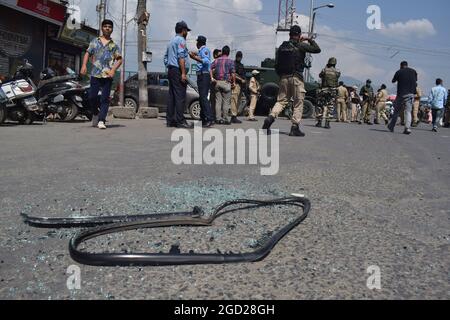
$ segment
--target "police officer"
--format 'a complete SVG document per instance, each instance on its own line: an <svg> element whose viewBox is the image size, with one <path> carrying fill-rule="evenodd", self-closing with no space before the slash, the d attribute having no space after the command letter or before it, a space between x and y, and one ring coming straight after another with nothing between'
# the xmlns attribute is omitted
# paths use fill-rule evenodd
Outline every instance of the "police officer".
<svg viewBox="0 0 450 320"><path fill-rule="evenodd" d="M370 121L372 110L372 106L374 98L374 90L372 86L372 80L368 79L365 86L361 88L360 95L363 98L361 116L359 124L365 123L369 125L373 125Z"/></svg>
<svg viewBox="0 0 450 320"><path fill-rule="evenodd" d="M190 51L190 56L193 60L197 61L197 83L199 92L200 100L201 111L200 116L204 127L209 128L214 124L215 120L213 116L211 107L210 103L208 99L208 93L210 89L211 83L210 71L211 67L212 59L211 52L206 46L207 39L203 36L199 36L197 40L197 48L199 49L198 54Z"/></svg>
<svg viewBox="0 0 450 320"><path fill-rule="evenodd" d="M215 85L216 84L212 82L210 88L210 104L212 111L214 119L215 121L217 118L215 105L216 105ZM213 52L213 61L219 58L222 54L221 50L219 49L215 49Z"/></svg>
<svg viewBox="0 0 450 320"><path fill-rule="evenodd" d="M328 94L332 95L336 92L341 74L336 68L337 60L335 57L330 58L326 67L321 72L319 76L322 80L321 90L320 94L326 94L328 91ZM322 127L322 121L325 117L325 128L330 130L330 120L333 116L335 103L335 100L328 105L327 104L322 106L323 108L322 114L319 114L317 118L318 122L315 127Z"/></svg>
<svg viewBox="0 0 450 320"><path fill-rule="evenodd" d="M248 121L257 121L255 117L255 112L260 91L261 87L260 88L259 78L260 72L257 70L253 70L252 73L252 77L250 80L249 86L250 98L250 111Z"/></svg>
<svg viewBox="0 0 450 320"><path fill-rule="evenodd" d="M446 109L446 110L444 122L444 126L445 128L449 128L450 126L450 98L447 100ZM448 97L450 97L450 89L448 91Z"/></svg>
<svg viewBox="0 0 450 320"><path fill-rule="evenodd" d="M182 21L177 23L175 29L176 35L168 45L164 59L165 66L168 68L169 90L169 94L167 110L167 127L187 128L188 129L193 128L193 124L188 124L184 116L185 106L186 108L187 74L187 67L189 56L188 50L186 44L187 33L191 31L187 26L186 22Z"/></svg>
<svg viewBox="0 0 450 320"><path fill-rule="evenodd" d="M340 82L339 85L338 89L337 106L337 118L338 116L337 122L344 121L342 122L347 122L348 105L349 97L349 93L343 82Z"/></svg>
<svg viewBox="0 0 450 320"><path fill-rule="evenodd" d="M240 50L236 54L235 61L236 81L234 89L232 91L232 97L231 112L232 114L231 123L238 124L243 123L237 118L239 111L240 103L243 90L246 86L246 74L244 66L242 63L243 54Z"/></svg>
<svg viewBox="0 0 450 320"><path fill-rule="evenodd" d="M270 129L276 118L284 111L292 97L294 100L294 105L292 121L293 124L291 129L290 136L304 137L305 135L299 127L303 114L304 101L306 93L303 77L306 53L319 54L321 50L317 43L311 38L302 37L302 31L300 27L296 25L290 29L290 40L284 42L279 48L277 52L275 69L280 77L280 88L277 102L268 118L264 122L263 130L267 130L267 133L270 134Z"/></svg>
<svg viewBox="0 0 450 320"><path fill-rule="evenodd" d="M376 99L375 106L376 104L376 117L375 124L380 124L379 119L382 118L385 122L386 126L389 122L389 120L386 114L386 103L389 96L387 89L387 86L383 83L377 94Z"/></svg>
<svg viewBox="0 0 450 320"><path fill-rule="evenodd" d="M412 127L416 127L419 125L420 121L419 116L420 102L421 98L423 95L423 93L420 87L417 87L416 92L416 94L414 98L413 111L412 115L413 119Z"/></svg>

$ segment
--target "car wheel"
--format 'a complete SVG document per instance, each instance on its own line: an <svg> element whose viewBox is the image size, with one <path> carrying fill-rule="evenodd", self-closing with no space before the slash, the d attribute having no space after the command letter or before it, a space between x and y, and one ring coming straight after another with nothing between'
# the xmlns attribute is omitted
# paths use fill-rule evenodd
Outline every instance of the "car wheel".
<svg viewBox="0 0 450 320"><path fill-rule="evenodd" d="M314 113L314 106L309 100L305 100L304 103L303 118L306 119L312 118Z"/></svg>
<svg viewBox="0 0 450 320"><path fill-rule="evenodd" d="M6 107L2 105L0 105L0 124L4 123L6 119Z"/></svg>
<svg viewBox="0 0 450 320"><path fill-rule="evenodd" d="M245 112L246 112L247 107L248 103L247 99L244 95L241 99L241 100L238 112L239 116L246 116Z"/></svg>
<svg viewBox="0 0 450 320"><path fill-rule="evenodd" d="M194 101L190 106L189 111L190 115L193 120L200 120L201 118L200 113L201 115L201 109L199 101Z"/></svg>
<svg viewBox="0 0 450 320"><path fill-rule="evenodd" d="M129 108L133 108L137 113L138 111L138 104L135 99L134 99L130 97L126 97L125 100L125 107Z"/></svg>

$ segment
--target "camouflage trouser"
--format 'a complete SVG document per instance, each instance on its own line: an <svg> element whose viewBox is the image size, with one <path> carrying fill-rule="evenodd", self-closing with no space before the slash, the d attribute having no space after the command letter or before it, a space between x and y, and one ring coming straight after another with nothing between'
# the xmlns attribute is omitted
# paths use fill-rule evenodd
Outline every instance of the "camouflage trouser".
<svg viewBox="0 0 450 320"><path fill-rule="evenodd" d="M303 81L299 77L295 76L282 76L280 82L280 88L277 102L272 111L270 115L276 119L285 109L288 105L289 101L293 98L294 99L293 114L292 120L293 124L300 124L303 114L304 103L306 92Z"/></svg>
<svg viewBox="0 0 450 320"><path fill-rule="evenodd" d="M386 121L387 120L389 120L386 114L386 102L378 102L377 106L376 107L376 119L377 121L381 118Z"/></svg>

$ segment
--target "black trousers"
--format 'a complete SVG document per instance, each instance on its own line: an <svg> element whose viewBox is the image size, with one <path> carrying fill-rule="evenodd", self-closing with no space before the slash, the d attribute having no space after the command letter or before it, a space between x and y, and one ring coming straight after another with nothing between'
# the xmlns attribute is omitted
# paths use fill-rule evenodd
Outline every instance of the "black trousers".
<svg viewBox="0 0 450 320"><path fill-rule="evenodd" d="M208 99L208 94L210 90L211 84L211 79L210 74L202 73L204 74L199 74L197 78L197 82L200 98L201 113L200 115L201 119L204 123L210 121L214 121L215 119L212 112L211 105Z"/></svg>
<svg viewBox="0 0 450 320"><path fill-rule="evenodd" d="M184 112L186 107L186 98L187 84L182 82L181 75L181 70L178 68L169 66L168 74L169 86L169 94L167 110L167 125L173 125L180 124L185 122Z"/></svg>

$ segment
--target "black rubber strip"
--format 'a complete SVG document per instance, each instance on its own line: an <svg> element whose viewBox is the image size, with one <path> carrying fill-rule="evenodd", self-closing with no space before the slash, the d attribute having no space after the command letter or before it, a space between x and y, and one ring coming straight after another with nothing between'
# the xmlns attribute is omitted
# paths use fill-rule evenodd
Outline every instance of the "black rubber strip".
<svg viewBox="0 0 450 320"><path fill-rule="evenodd" d="M79 263L94 266L157 266L180 265L215 264L252 262L260 261L267 257L276 245L290 232L299 225L308 217L311 207L310 201L302 197L291 197L268 201L246 200L239 200L227 202L217 208L210 217L205 217L200 208L195 208L193 212L186 212L131 216L121 216L94 218L60 218L56 219L31 217L23 214L25 222L36 227L64 228L79 227L95 227L82 232L72 238L69 244L69 251L72 258ZM132 230L178 226L207 227L212 226L217 218L229 213L247 209L271 206L295 206L302 212L296 219L271 236L261 248L251 253L226 253L218 252L214 254L204 254L191 252L182 254L176 246L168 253L128 253L124 254L114 253L92 253L79 250L79 246L86 241L105 235ZM239 205L248 205L244 207L235 208Z"/></svg>

